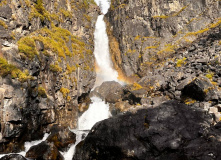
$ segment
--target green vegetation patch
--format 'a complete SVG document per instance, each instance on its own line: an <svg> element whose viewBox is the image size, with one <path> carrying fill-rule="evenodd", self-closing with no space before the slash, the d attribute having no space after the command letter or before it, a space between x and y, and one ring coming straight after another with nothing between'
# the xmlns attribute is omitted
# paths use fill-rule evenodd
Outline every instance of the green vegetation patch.
<svg viewBox="0 0 221 160"><path fill-rule="evenodd" d="M0 7L7 4L7 0L2 0L0 3Z"/></svg>
<svg viewBox="0 0 221 160"><path fill-rule="evenodd" d="M38 87L38 95L41 97L46 98L47 96L46 91L43 87L39 86L41 87Z"/></svg>
<svg viewBox="0 0 221 160"><path fill-rule="evenodd" d="M177 62L176 67L180 67L186 63L185 60L187 59L185 57L182 59L178 59Z"/></svg>
<svg viewBox="0 0 221 160"><path fill-rule="evenodd" d="M19 52L21 52L25 54L28 58L32 59L36 55L38 55L35 42L37 41L41 41L44 45L45 50L58 54L59 57L63 57L65 60L66 56L72 56L76 54L80 54L81 56L84 52L90 54L91 54L91 51L86 49L86 44L77 37L72 35L68 30L58 27L53 26L52 29L44 28L41 29L36 31L25 37L22 37L18 42L18 46ZM70 40L72 44L69 48L67 44ZM45 53L47 56L47 52L42 52Z"/></svg>
<svg viewBox="0 0 221 160"><path fill-rule="evenodd" d="M0 20L0 21L0 26L3 26L6 30L8 27L7 25L4 21Z"/></svg>
<svg viewBox="0 0 221 160"><path fill-rule="evenodd" d="M18 78L19 80L19 81L23 82L27 81L27 80L32 78L29 74L27 70L24 72L23 72L15 66L11 64L8 63L6 59L2 58L0 58L0 75L3 76L7 76L9 73L12 77L13 78Z"/></svg>
<svg viewBox="0 0 221 160"><path fill-rule="evenodd" d="M70 92L70 90L66 88L62 87L60 90L61 94L62 93L64 98L66 98Z"/></svg>

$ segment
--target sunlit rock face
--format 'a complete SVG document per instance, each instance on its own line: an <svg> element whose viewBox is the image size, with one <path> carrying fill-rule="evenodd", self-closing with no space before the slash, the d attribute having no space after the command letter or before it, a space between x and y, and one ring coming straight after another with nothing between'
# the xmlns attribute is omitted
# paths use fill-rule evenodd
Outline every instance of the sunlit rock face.
<svg viewBox="0 0 221 160"><path fill-rule="evenodd" d="M165 1L143 0L139 0L135 1L131 0L122 0L116 1L112 0L111 6L106 16L107 23L109 21L108 29L110 40L110 44L111 54L113 54L113 59L116 66L128 77L142 77L149 74L149 72L163 64L160 62L165 62L165 59L173 55L176 49L181 47L190 45L193 40L202 35L206 31L210 30L219 23L221 14L220 9L220 1L204 0L187 1L179 0Z"/></svg>

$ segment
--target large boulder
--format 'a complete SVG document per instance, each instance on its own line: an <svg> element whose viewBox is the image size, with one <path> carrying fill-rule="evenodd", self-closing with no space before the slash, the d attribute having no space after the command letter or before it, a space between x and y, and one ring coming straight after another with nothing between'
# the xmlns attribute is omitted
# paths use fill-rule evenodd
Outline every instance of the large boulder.
<svg viewBox="0 0 221 160"><path fill-rule="evenodd" d="M188 106L177 101L169 101L159 106L151 109L138 110L136 114L128 113L111 118L97 123L91 130L85 140L76 147L76 153L72 160L90 160L94 159L99 160L120 160L125 159L130 160L134 159L153 160L171 160L180 159L185 160L192 159L201 160L214 159L219 160L221 156L219 149L221 145L220 137L221 131L216 128L211 129L212 117L210 114L204 112L201 108L193 106Z"/></svg>
<svg viewBox="0 0 221 160"><path fill-rule="evenodd" d="M47 139L48 142L53 142L54 144L58 149L58 150L62 151L66 151L70 146L70 145L75 143L76 141L76 134L75 134L68 129L68 128L63 130L58 130L58 131L51 134L49 136Z"/></svg>
<svg viewBox="0 0 221 160"><path fill-rule="evenodd" d="M11 155L7 155L1 158L0 159L1 160L25 160L27 159L22 156L23 155L16 154L9 154Z"/></svg>
<svg viewBox="0 0 221 160"><path fill-rule="evenodd" d="M117 82L113 81L106 81L108 82L104 82L98 87L96 87L94 91L93 90L90 96L95 96L99 97L103 99L107 102L110 103L114 103L118 102L122 98L123 92L123 86Z"/></svg>
<svg viewBox="0 0 221 160"><path fill-rule="evenodd" d="M38 160L61 160L65 159L63 157L54 144L55 143L51 143L49 142L44 141L39 144L31 147L28 152L27 152L25 157L28 158Z"/></svg>
<svg viewBox="0 0 221 160"><path fill-rule="evenodd" d="M197 100L202 101L218 100L217 91L217 90L210 81L207 77L204 77L202 76L195 79L183 88L182 92L182 96L184 96L192 98Z"/></svg>

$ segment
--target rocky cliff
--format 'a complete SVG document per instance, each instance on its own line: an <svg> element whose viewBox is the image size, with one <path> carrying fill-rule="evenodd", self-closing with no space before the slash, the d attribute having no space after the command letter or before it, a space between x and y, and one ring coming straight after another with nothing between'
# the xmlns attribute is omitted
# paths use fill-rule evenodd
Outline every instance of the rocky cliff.
<svg viewBox="0 0 221 160"><path fill-rule="evenodd" d="M140 0L136 1L130 0L118 0L116 1L112 0L111 7L106 17L106 21L109 23L109 27L108 31L110 39L110 45L116 68L123 71L124 74L128 77L142 77L149 74L148 72L156 68L169 57L173 56L175 52L178 48L190 45L198 37L217 26L221 23L220 17L221 15L220 10L221 4L219 0L198 0L194 1L190 0L186 1L180 0L157 1L153 0Z"/></svg>
<svg viewBox="0 0 221 160"><path fill-rule="evenodd" d="M220 1L215 0L205 1L181 1L177 0L171 1L158 1L142 0L138 1L122 0L117 1L112 1L110 10L106 16L106 21L108 25L107 31L110 39L110 49L115 68L123 74L119 75L125 80L134 81L136 82L125 87L124 90L125 94L120 101L118 105L124 104L123 110L128 110L125 104L135 105L138 109L137 105L152 107L170 99L175 99L187 104L191 104L198 105L209 110L214 110L209 107L215 107L216 117L216 121L219 121L220 117L221 84L220 72L221 34L221 14L220 9L221 5Z"/></svg>
<svg viewBox="0 0 221 160"><path fill-rule="evenodd" d="M83 101L94 84L95 78L93 48L93 36L94 28L99 9L93 1L87 0L57 0L53 1L45 0L2 0L0 3L0 96L0 119L1 123L0 128L0 152L15 152L22 149L23 142L41 138L44 132L50 130L50 126L57 124L61 126L66 126L75 127L78 114L78 107Z"/></svg>

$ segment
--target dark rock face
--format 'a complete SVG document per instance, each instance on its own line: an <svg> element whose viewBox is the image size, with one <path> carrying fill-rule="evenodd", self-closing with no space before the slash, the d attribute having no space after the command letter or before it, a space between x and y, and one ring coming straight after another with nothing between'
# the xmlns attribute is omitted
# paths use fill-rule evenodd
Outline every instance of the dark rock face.
<svg viewBox="0 0 221 160"><path fill-rule="evenodd" d="M12 155L7 155L1 158L0 159L1 160L25 160L27 159L22 156L18 154L10 154Z"/></svg>
<svg viewBox="0 0 221 160"><path fill-rule="evenodd" d="M132 159L147 160L170 160L176 159L185 160L193 159L200 160L205 160L209 159L217 160L221 158L221 155L219 149L221 147L220 134L220 130L216 128L211 127L212 120L212 116L208 114L198 107L188 106L177 101L169 101L161 105L152 109L142 110L137 111L135 114L129 113L111 118L98 123L94 126L84 141L84 142L77 146L76 154L73 159L76 160L90 160L94 159L101 160L105 159L112 160Z"/></svg>
<svg viewBox="0 0 221 160"><path fill-rule="evenodd" d="M36 146L32 146L26 154L26 158L34 159L39 160L61 160L65 159L63 157L55 146L54 144L49 142L49 143L44 141L37 145Z"/></svg>

